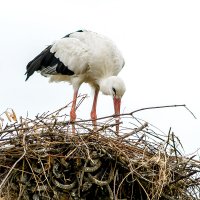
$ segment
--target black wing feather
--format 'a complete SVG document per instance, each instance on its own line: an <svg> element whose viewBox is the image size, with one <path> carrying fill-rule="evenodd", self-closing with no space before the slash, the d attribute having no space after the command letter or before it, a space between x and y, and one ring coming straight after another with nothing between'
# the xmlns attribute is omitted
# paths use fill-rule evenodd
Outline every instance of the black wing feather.
<svg viewBox="0 0 200 200"><path fill-rule="evenodd" d="M57 58L55 57L54 53L50 52L52 45L50 45L45 49L37 56L31 61L28 64L26 68L27 69L26 73L27 77L26 80L36 71L42 71L42 69L51 67L56 66L56 70L54 73L54 74L58 73L59 74L68 75L72 75L75 73L72 71L66 66Z"/></svg>
<svg viewBox="0 0 200 200"><path fill-rule="evenodd" d="M36 71L41 69L42 65L42 62L43 60L46 56L50 50L51 46L49 46L45 49L31 61L28 64L26 68L27 69L26 73L27 77L26 80Z"/></svg>

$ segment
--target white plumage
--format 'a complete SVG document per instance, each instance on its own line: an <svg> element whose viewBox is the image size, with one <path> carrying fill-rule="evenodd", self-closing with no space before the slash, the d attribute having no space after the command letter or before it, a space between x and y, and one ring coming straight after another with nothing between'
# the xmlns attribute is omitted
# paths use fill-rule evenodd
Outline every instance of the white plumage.
<svg viewBox="0 0 200 200"><path fill-rule="evenodd" d="M39 71L43 75L49 77L50 82L66 81L72 83L74 90L74 97L72 107L70 114L70 120L75 122L76 116L75 109L77 96L80 85L84 82L89 83L95 91L94 100L91 113L91 117L95 126L96 124L96 109L97 97L100 90L103 94L112 96L114 101L115 114L120 114L120 106L121 98L125 91L125 86L123 81L117 76L123 67L124 65L124 60L120 52L113 42L105 36L89 31L83 31L81 30L70 34L50 45L31 61L27 66L27 80L35 71ZM118 132L118 125L117 130Z"/></svg>

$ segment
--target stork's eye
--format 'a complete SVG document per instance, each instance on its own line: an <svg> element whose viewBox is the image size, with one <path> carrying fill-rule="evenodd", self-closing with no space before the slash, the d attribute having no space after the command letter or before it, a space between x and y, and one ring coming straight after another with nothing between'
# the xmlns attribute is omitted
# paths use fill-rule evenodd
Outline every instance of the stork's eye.
<svg viewBox="0 0 200 200"><path fill-rule="evenodd" d="M112 88L114 95L116 95L116 89L114 88Z"/></svg>

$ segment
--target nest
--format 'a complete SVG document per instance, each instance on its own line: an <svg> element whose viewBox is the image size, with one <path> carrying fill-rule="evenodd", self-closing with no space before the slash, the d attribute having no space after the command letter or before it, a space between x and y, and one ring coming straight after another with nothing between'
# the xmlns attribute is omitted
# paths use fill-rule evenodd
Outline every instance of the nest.
<svg viewBox="0 0 200 200"><path fill-rule="evenodd" d="M50 199L88 200L92 199L101 200L127 200L131 199L140 200L151 199L155 200L160 199L164 200L181 199L199 199L200 183L199 184L200 174L199 175L200 168L199 161L195 161L193 157L189 158L182 155L180 142L171 130L166 135L148 123L133 116L134 112L122 115L119 135L115 131L115 118L112 116L105 117L98 120L97 127L94 129L90 120L80 120L75 123L76 134L72 134L71 124L67 121L68 116L61 113L67 108L63 108L52 113L46 113L39 115L34 119L25 118L21 118L19 122L11 123L4 126L0 132L0 199L25 199L42 200ZM10 120L16 120L15 112L11 111L4 112Z"/></svg>

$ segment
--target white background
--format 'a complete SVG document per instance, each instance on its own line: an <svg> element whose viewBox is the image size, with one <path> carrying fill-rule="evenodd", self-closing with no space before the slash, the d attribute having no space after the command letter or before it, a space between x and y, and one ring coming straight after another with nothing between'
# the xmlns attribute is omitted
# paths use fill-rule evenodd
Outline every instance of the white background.
<svg viewBox="0 0 200 200"><path fill-rule="evenodd" d="M49 44L71 32L81 29L88 29L108 36L115 42L124 55L126 64L119 76L125 80L127 90L122 101L122 112L126 113L142 107L176 104L185 104L193 111L197 118L196 120L183 107L139 112L137 116L153 124L167 133L170 127L181 140L187 154L194 152L200 147L200 75L199 71L200 61L200 1L170 0L166 1L158 0L147 1L109 0L70 0L59 0L55 1L47 0L12 0L1 1L0 13L0 114L8 108L13 108L18 116L27 116L33 117L38 113L56 110L72 100L72 89L67 83L49 84L48 80L36 73L26 83L24 74L27 63L31 60ZM112 98L100 95L98 106L98 116L111 115L113 111ZM89 118L92 100L88 98L81 106L77 112L78 117ZM91 96L90 88L84 84L79 91L83 94L87 93Z"/></svg>

